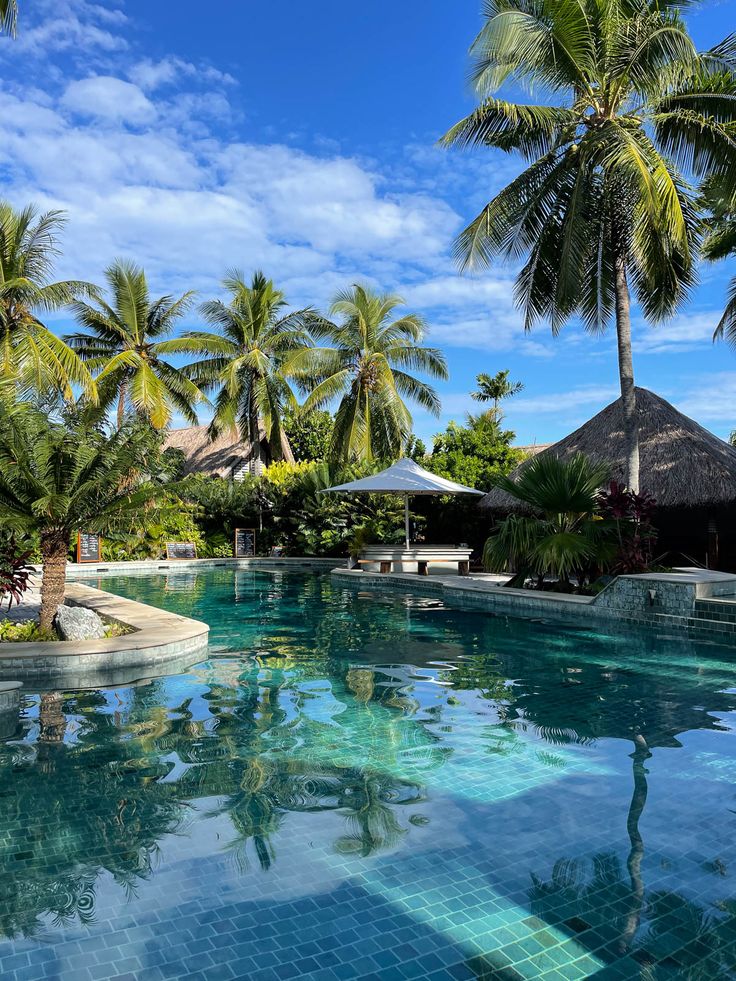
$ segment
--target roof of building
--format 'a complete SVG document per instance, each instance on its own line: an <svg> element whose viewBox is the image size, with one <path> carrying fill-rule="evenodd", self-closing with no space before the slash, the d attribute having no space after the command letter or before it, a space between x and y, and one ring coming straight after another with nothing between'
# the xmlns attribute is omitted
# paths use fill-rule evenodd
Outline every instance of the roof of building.
<svg viewBox="0 0 736 981"><path fill-rule="evenodd" d="M639 429L640 459L640 489L652 495L660 507L682 507L726 504L736 500L736 447L722 440L677 409L657 394L644 388L636 388ZM610 465L610 479L626 485L626 470L621 399L617 399L569 435L537 452L552 453L565 460L579 452ZM481 507L507 511L523 509L513 497L495 487L480 502Z"/></svg>

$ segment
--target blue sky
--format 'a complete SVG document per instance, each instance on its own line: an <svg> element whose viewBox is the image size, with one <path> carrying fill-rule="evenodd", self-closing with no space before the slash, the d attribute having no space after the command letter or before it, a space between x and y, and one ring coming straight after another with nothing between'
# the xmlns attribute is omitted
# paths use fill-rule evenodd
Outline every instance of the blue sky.
<svg viewBox="0 0 736 981"><path fill-rule="evenodd" d="M474 277L460 276L449 257L453 237L518 168L515 159L494 151L466 154L436 149L435 140L473 105L465 83L467 48L480 24L480 0L372 0L367 5L323 0L267 4L246 0L156 2L101 0L22 0L19 38L0 40L0 180L10 201L66 209L69 217L58 274L99 281L106 263L120 255L143 263L156 292L174 292L196 287L205 297L217 294L219 279L227 267L262 268L285 290L291 303L325 306L336 289L358 280L401 293L431 324L431 342L446 350L452 377L439 387L444 407L440 421L416 412L416 430L426 438L474 406L469 397L477 372L509 368L526 390L508 404L507 421L522 443L551 441L565 434L617 395L614 334L591 339L572 324L555 340L544 325L525 335L512 298L513 269L498 267ZM668 324L648 328L636 314L634 342L637 383L654 389L723 437L736 427L736 353L710 340L736 260L702 269L700 286L690 305ZM736 27L736 1L698 7L688 17L697 43L707 47Z"/></svg>

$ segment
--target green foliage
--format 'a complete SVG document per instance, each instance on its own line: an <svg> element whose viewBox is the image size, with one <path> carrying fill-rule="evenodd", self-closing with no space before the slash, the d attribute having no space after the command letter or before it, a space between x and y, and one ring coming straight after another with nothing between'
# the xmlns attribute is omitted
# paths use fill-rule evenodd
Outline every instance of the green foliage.
<svg viewBox="0 0 736 981"><path fill-rule="evenodd" d="M195 519L196 509L193 505L182 503L176 496L169 496L164 507L160 516L138 526L132 534L117 534L113 532L102 541L102 556L105 561L119 561L158 558L165 555L166 542L193 542L197 548L197 556L208 557L204 535Z"/></svg>
<svg viewBox="0 0 736 981"><path fill-rule="evenodd" d="M253 442L255 451L260 453L260 430L262 426L273 458L278 459L285 455L286 446L282 423L286 408L296 408L296 400L289 382L291 360L313 344L307 328L313 318L310 309L285 313L286 301L284 294L258 270L246 284L242 271L230 270L222 284L231 297L228 304L215 300L202 304L201 313L214 332L190 331L179 340L183 350L204 356L203 360L187 365L186 374L205 391L217 390L215 413L209 429L215 435L227 430L238 428L243 437Z"/></svg>
<svg viewBox="0 0 736 981"><path fill-rule="evenodd" d="M62 212L54 211L39 215L33 205L17 211L7 201L0 201L0 346L3 352L0 364L0 377L16 384L22 396L61 393L66 400L73 399L73 386L79 385L93 401L96 397L96 388L89 371L70 347L40 321L34 311L54 311L72 303L77 297L89 294L93 289L89 284L76 281L50 282L53 261L58 254L57 238L65 220ZM0 27L4 21L0 7ZM6 10L14 10L12 3Z"/></svg>
<svg viewBox="0 0 736 981"><path fill-rule="evenodd" d="M177 322L191 306L194 294L191 290L176 300L170 296L151 298L144 270L132 263L117 260L104 272L112 299L110 305L100 297L92 304L79 301L74 304L75 315L84 332L68 335L65 340L95 374L101 401L107 408L116 401L118 428L122 426L128 406L159 430L169 423L173 410L177 411L192 424L198 422L194 406L206 399L182 371L166 360L166 356L185 353L187 348L179 338L168 338Z"/></svg>
<svg viewBox="0 0 736 981"><path fill-rule="evenodd" d="M423 465L427 452L426 445L422 439L413 434L408 437L404 450L404 456L417 462Z"/></svg>
<svg viewBox="0 0 736 981"><path fill-rule="evenodd" d="M510 445L515 433L503 429L492 413L485 413L476 417L469 417L466 427L451 421L445 432L435 437L432 454L423 461L423 465L433 472L452 480L480 490L489 490L501 476L505 476L518 465L522 458L521 452Z"/></svg>
<svg viewBox="0 0 736 981"><path fill-rule="evenodd" d="M699 231L696 204L687 176L722 175L729 197L736 191L736 148L731 131L736 118L733 44L725 43L710 52L698 54L676 4L629 4L616 0L601 4L594 0L571 4L545 0L531 6L524 0L508 0L502 4L489 3L486 20L471 49L478 108L446 133L444 145L494 147L519 153L530 165L490 202L457 240L457 257L465 264L487 264L497 256L527 260L517 280L517 295L529 326L539 319L549 320L556 331L576 312L592 330L604 328L614 312L616 267L625 269L648 320L670 316L692 287ZM495 96L505 83L548 93L559 105L519 105Z"/></svg>
<svg viewBox="0 0 736 981"><path fill-rule="evenodd" d="M139 429L129 427L109 435L97 427L99 413L90 411L80 420L65 423L52 420L45 414L25 404L11 403L0 397L0 507L6 527L26 533L55 534L68 539L78 528L105 534L129 530L166 507L160 488L144 479L150 460L150 439Z"/></svg>
<svg viewBox="0 0 736 981"><path fill-rule="evenodd" d="M491 571L507 571L511 565L517 572L509 584L523 585L529 575L536 576L540 587L546 574L556 577L563 588L567 588L571 575L583 580L589 572L606 568L616 553L616 532L612 522L602 520L598 512L600 487L607 481L608 469L606 465L592 462L581 453L566 462L550 454L543 454L527 462L516 477L499 479L498 486L513 496L531 511L531 515L515 514L501 521L487 541L483 553L484 565Z"/></svg>
<svg viewBox="0 0 736 981"><path fill-rule="evenodd" d="M284 416L283 427L296 462L309 461L322 461L328 457L333 424L333 416L326 410L314 410L306 412L299 410L288 410Z"/></svg>
<svg viewBox="0 0 736 981"><path fill-rule="evenodd" d="M330 316L342 317L340 324L318 319L310 324L311 335L332 345L305 350L292 361L291 370L309 394L305 402L306 409L322 408L339 398L330 445L330 461L344 463L354 460L396 459L412 429L412 419L406 401L412 401L436 415L439 411L439 400L433 388L406 370L419 370L435 378L448 378L445 358L439 350L422 346L427 327L417 314L404 314L393 320L393 312L404 302L399 296L377 293L364 286L354 285L351 289L339 292L331 305Z"/></svg>
<svg viewBox="0 0 736 981"><path fill-rule="evenodd" d="M477 375L477 380L478 389L471 393L473 399L480 402L493 402L493 412L498 414L501 401L514 396L524 389L523 383L518 381L510 383L509 378L510 371L508 369L499 371L493 376L483 372Z"/></svg>
<svg viewBox="0 0 736 981"><path fill-rule="evenodd" d="M53 642L61 640L54 631L41 629L36 621L11 621L3 618L0 622L0 643Z"/></svg>

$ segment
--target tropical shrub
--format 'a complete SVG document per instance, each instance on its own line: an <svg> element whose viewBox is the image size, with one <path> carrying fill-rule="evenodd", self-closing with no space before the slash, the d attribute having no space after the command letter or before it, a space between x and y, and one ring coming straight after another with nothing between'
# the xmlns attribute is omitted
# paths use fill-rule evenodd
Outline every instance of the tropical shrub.
<svg viewBox="0 0 736 981"><path fill-rule="evenodd" d="M529 576L535 577L537 587L542 589L546 576L556 578L556 588L571 590L571 578L575 577L580 585L600 570L609 566L615 553L614 527L599 514L599 489L608 476L608 467L578 454L566 462L551 454L543 454L528 461L515 478L505 477L499 479L498 486L514 497L529 510L530 514L514 514L500 521L487 541L483 553L484 564L489 571L504 572L513 563L515 574L507 585L523 586Z"/></svg>
<svg viewBox="0 0 736 981"><path fill-rule="evenodd" d="M0 536L0 607L6 598L8 602L8 608L14 603L19 604L23 594L30 588L30 579L31 571L29 567L31 551L18 545L15 536Z"/></svg>
<svg viewBox="0 0 736 981"><path fill-rule="evenodd" d="M612 564L611 571L620 574L640 573L648 568L652 560L652 550L657 538L657 531L653 526L652 521L656 508L656 501L651 495L629 491L616 481L612 481L607 489L598 495L598 508L601 516L613 524L616 530L617 542L617 552Z"/></svg>
<svg viewBox="0 0 736 981"><path fill-rule="evenodd" d="M422 463L429 470L456 482L481 490L489 490L499 479L512 471L523 460L523 454L511 444L516 435L511 431L502 429L496 417L491 413L484 413L478 416L469 416L465 427L451 421L445 431L435 437L433 451Z"/></svg>
<svg viewBox="0 0 736 981"><path fill-rule="evenodd" d="M195 519L197 509L194 505L183 502L174 495L162 499L166 504L160 515L138 525L133 532L128 534L112 532L102 540L102 556L105 561L117 561L138 560L163 557L167 542L192 542L196 547L198 556L208 557L204 534Z"/></svg>
<svg viewBox="0 0 736 981"><path fill-rule="evenodd" d="M329 448L333 425L332 415L326 410L314 410L306 412L295 410L289 410L284 414L283 427L294 457L297 462L306 461L321 461L327 459L329 452Z"/></svg>
<svg viewBox="0 0 736 981"><path fill-rule="evenodd" d="M74 534L80 529L101 534L128 532L156 521L159 513L172 506L170 500L162 500L162 489L147 479L149 441L142 436L140 429L126 427L110 435L100 428L100 410L89 410L87 414L61 422L34 408L0 398L0 513L7 528L25 533L38 533L44 570L41 587L40 627L50 630L57 608L64 599L67 557Z"/></svg>
<svg viewBox="0 0 736 981"><path fill-rule="evenodd" d="M59 637L53 630L46 628L41 628L37 622L32 620L22 621L11 621L6 619L0 621L0 643L9 642L15 643L38 642L49 642L58 641Z"/></svg>

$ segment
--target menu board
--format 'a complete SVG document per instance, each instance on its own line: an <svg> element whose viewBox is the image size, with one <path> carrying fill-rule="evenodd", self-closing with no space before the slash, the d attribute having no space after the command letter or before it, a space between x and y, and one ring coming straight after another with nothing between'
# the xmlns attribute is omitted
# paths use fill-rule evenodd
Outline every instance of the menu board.
<svg viewBox="0 0 736 981"><path fill-rule="evenodd" d="M101 543L99 535L91 533L86 533L79 531L77 538L77 563L89 563L101 561Z"/></svg>
<svg viewBox="0 0 736 981"><path fill-rule="evenodd" d="M166 543L166 558L170 560L174 560L197 559L195 543Z"/></svg>
<svg viewBox="0 0 736 981"><path fill-rule="evenodd" d="M234 553L236 557L251 557L255 556L255 529L235 528L235 534Z"/></svg>

